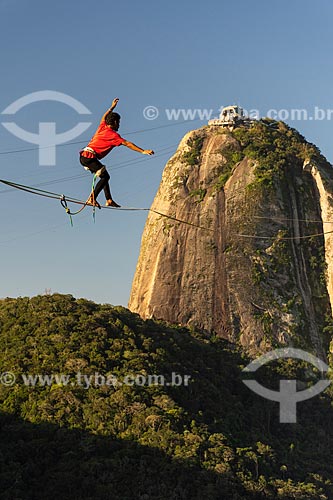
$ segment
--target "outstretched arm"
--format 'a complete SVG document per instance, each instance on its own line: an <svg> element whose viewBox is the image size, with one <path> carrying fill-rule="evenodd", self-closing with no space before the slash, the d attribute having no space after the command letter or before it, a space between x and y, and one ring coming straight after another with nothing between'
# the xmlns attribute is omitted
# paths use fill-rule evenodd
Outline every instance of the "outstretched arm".
<svg viewBox="0 0 333 500"><path fill-rule="evenodd" d="M121 144L135 151L139 152L143 154L149 155L153 155L155 151L151 150L145 150L137 146L133 143L129 141L123 140L125 141Z"/></svg>
<svg viewBox="0 0 333 500"><path fill-rule="evenodd" d="M105 112L101 120L102 121L100 122L105 121L105 117L110 111L112 112L114 110L118 103L119 99L120 98L115 98L112 102L112 104L110 108Z"/></svg>

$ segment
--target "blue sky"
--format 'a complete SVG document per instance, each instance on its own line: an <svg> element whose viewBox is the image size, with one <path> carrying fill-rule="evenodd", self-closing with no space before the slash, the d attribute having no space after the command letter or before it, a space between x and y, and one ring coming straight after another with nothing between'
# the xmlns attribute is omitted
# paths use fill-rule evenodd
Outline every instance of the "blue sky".
<svg viewBox="0 0 333 500"><path fill-rule="evenodd" d="M44 189L86 199L93 179L78 163L78 151L91 137L102 115L115 96L120 98L117 111L122 115L120 134L142 147L156 150L155 157L144 156L122 147L115 149L104 162L111 167L113 197L124 206L149 207L157 190L164 166L187 131L202 126L206 121L168 120L165 109L215 109L236 102L248 110L257 108L263 116L271 109L307 109L310 116L316 106L325 110L333 108L331 19L333 10L330 0L301 0L270 2L263 0L228 2L224 0L209 0L197 4L190 0L159 2L150 0L114 2L110 0L86 1L0 0L1 83L0 112L21 97L34 92L46 90L60 92L75 98L92 112L82 117L63 103L47 101L30 104L11 117L0 115L0 178L28 185L46 183ZM147 212L98 211L95 224L89 209L75 217L73 229L58 200L50 200L8 189L0 184L1 233L0 238L1 266L0 297L43 294L46 289L102 302L127 305ZM40 122L55 122L57 133L65 132L81 121L93 122L90 128L74 140L80 144L61 145L56 148L56 166L39 166L38 150L13 153L6 152L37 147L12 135L1 123L13 121L23 129L37 133ZM288 124L296 128L310 141L317 145L331 163L333 156L333 120L286 120ZM148 105L157 107L160 115L154 120L145 119L142 112Z"/></svg>

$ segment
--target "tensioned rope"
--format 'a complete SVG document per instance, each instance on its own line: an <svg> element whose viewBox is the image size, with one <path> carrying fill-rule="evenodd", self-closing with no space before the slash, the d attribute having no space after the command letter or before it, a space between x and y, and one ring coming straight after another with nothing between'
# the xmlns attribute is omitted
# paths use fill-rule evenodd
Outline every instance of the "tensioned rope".
<svg viewBox="0 0 333 500"><path fill-rule="evenodd" d="M92 206L91 204L81 200L74 198L65 196L65 195L43 190L37 188L16 183L6 180L0 178L0 182L6 185L26 192L44 197L58 200L66 211L66 212L70 217L79 213L87 206ZM177 222L195 227L204 230L209 231L213 231L213 229L189 222L170 215L168 215L151 208L123 207L117 207L117 208L109 206L106 207L102 206L100 208L106 209L110 209L120 211L144 211L151 212L163 217L173 220ZM82 205L81 209L76 212L71 212L68 206L68 203L72 203ZM97 207L93 206L93 210Z"/></svg>
<svg viewBox="0 0 333 500"><path fill-rule="evenodd" d="M70 217L79 213L87 206L91 206L91 204L75 198L65 196L65 195L44 190L12 182L4 179L0 179L0 182L8 186L33 194L53 199L60 200L61 203L66 212ZM189 222L171 215L165 214L157 210L151 208L125 207L117 207L117 208L108 206L106 207L102 206L99 208L121 211L142 211L151 212L163 217L200 229L213 232L213 229ZM308 235L290 236L291 237L283 236L265 236L242 234L234 233L234 236L253 239L292 240L308 239L315 237L323 236L327 234L332 234L333 230L331 231L321 232ZM73 212L68 208L68 203L72 203L81 205L81 208L77 212ZM286 219L283 220L297 220L295 219ZM323 222L321 221L311 221L314 222ZM328 220L324 223L330 223ZM94 211L96 207L93 206ZM262 217L254 216L260 218Z"/></svg>
<svg viewBox="0 0 333 500"><path fill-rule="evenodd" d="M258 239L285 240L291 240L310 239L316 237L322 236L333 233L333 230L331 231L316 233L308 235L292 236L288 237L270 236L260 236L256 235L240 234L234 234L235 236L252 239Z"/></svg>
<svg viewBox="0 0 333 500"><path fill-rule="evenodd" d="M264 236L244 234L235 234L235 236L244 237L242 238L256 239L289 240L312 239L310 238L324 236L328 234L332 234L333 230L329 231L325 231L311 234L307 235L289 236ZM312 223L333 224L333 221L324 221L320 220L287 218L283 217L277 217L257 216L253 215L252 218L257 219L264 219L274 221L291 221Z"/></svg>

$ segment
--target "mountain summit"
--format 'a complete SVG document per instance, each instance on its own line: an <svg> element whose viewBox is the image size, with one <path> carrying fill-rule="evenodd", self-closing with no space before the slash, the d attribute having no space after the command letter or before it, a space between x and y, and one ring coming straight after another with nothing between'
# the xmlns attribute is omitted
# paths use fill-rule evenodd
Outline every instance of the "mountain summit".
<svg viewBox="0 0 333 500"><path fill-rule="evenodd" d="M149 214L142 238L141 249L133 282L129 304L130 309L145 318L162 319L172 323L191 326L240 344L251 354L264 352L274 347L291 345L310 349L323 358L332 332L333 274L333 169L315 145L309 143L299 133L282 122L262 119L249 126L239 126L233 129L209 125L187 133L181 141L175 154L166 164L158 191L151 208L173 218L166 218L153 213Z"/></svg>

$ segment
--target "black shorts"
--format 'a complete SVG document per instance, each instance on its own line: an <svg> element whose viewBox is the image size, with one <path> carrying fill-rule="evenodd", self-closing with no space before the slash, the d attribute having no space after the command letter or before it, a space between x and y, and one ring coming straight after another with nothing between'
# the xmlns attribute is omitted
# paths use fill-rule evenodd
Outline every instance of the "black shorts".
<svg viewBox="0 0 333 500"><path fill-rule="evenodd" d="M80 155L80 164L93 173L95 173L104 168L106 167L95 157L93 158L88 158L82 155Z"/></svg>

